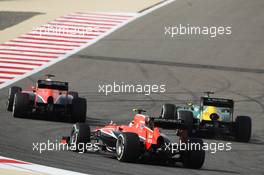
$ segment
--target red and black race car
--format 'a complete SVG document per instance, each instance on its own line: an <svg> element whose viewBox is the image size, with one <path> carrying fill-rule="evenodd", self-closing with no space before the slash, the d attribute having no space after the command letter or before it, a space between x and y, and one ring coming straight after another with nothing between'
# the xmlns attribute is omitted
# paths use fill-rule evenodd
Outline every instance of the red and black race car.
<svg viewBox="0 0 264 175"><path fill-rule="evenodd" d="M78 97L78 92L68 92L68 82L53 81L49 78L54 77L54 75L46 75L49 77L45 80L38 80L35 87L30 90L24 90L20 87L14 86L9 89L9 95L7 103L7 110L13 112L13 117L20 118L24 118L29 117L33 115L44 115L57 117L66 116L72 122L85 122L86 118L86 99Z"/></svg>
<svg viewBox="0 0 264 175"><path fill-rule="evenodd" d="M205 152L202 148L204 142L200 139L192 138L188 138L186 128L183 121L179 120L170 120L162 118L153 118L142 114L143 110L137 109L133 120L127 125L118 125L112 122L103 127L97 128L91 131L89 125L86 123L78 123L74 124L71 133L69 137L63 137L61 141L62 144L66 144L71 147L73 151L82 152L79 150L87 149L85 145L89 144L90 149L91 145L97 148L95 152L109 152L114 154L119 161L130 162L135 162L141 160L147 160L143 158L149 157L164 163L164 162L169 163L182 162L184 167L199 169L203 165L205 157ZM175 129L179 138L177 147L166 135L161 132L160 128L169 129ZM185 149L180 147L182 144L196 145ZM184 113L180 114L184 116ZM92 150L86 150L87 152Z"/></svg>

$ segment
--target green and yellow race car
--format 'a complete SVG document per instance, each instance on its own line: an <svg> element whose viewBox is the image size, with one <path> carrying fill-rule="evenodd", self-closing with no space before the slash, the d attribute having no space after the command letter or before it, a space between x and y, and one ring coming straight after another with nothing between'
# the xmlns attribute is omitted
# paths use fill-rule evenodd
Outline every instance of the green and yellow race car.
<svg viewBox="0 0 264 175"><path fill-rule="evenodd" d="M177 114L183 110L189 110L191 115L185 115L185 117L181 118L189 128L189 134L205 138L209 137L214 138L233 138L238 141L243 142L249 142L251 137L252 123L250 116L237 116L234 120L234 101L231 99L218 98L214 98L210 97L211 92L206 92L206 96L201 97L200 104L195 106L191 101L185 106L177 106L173 104L164 104L162 108L161 116L170 116L177 119Z"/></svg>

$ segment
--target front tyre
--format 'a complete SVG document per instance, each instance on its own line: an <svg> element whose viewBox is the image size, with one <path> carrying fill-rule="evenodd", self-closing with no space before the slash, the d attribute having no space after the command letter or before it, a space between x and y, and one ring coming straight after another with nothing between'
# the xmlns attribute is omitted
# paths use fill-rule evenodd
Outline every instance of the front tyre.
<svg viewBox="0 0 264 175"><path fill-rule="evenodd" d="M186 168L196 169L200 169L203 166L205 158L205 151L202 149L203 145L203 141L200 139L195 138L191 138L188 142L190 148L188 149L190 150L185 150L181 155L183 166Z"/></svg>
<svg viewBox="0 0 264 175"><path fill-rule="evenodd" d="M119 161L126 162L132 162L136 161L139 157L140 153L140 140L137 134L136 133L132 133L126 132L128 133L123 133L118 136L116 144L116 156Z"/></svg>

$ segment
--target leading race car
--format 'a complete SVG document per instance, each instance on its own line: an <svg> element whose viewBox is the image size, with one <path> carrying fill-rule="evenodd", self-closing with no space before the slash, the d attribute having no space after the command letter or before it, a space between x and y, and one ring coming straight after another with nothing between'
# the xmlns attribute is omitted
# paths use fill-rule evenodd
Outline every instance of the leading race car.
<svg viewBox="0 0 264 175"><path fill-rule="evenodd" d="M62 138L61 143L63 143L73 147L75 151L79 151L88 144L94 143L98 149L97 151L106 151L114 154L119 161L130 162L135 162L147 156L153 158L157 158L159 162L173 163L178 162L182 162L183 166L185 167L198 169L202 167L205 157L205 151L202 149L203 143L202 139L188 138L184 123L184 121L177 119L170 120L163 118L153 118L142 114L145 110L137 109L133 120L127 125L118 125L112 122L104 127L97 128L91 131L89 125L86 123L80 123L74 124L70 136ZM171 129L176 129L181 143L176 149L172 141L165 134L161 133L160 128ZM189 144L195 146L191 146L187 149L181 148L182 144ZM186 113L183 112L179 114L183 117Z"/></svg>
<svg viewBox="0 0 264 175"><path fill-rule="evenodd" d="M250 117L246 116L237 116L235 120L233 116L234 106L234 102L232 99L216 98L211 98L210 95L214 92L204 92L207 94L203 97L201 97L200 105L195 105L189 102L188 106L176 106L173 104L167 104L163 105L162 112L162 116L164 115L173 117L176 113L182 110L188 110L193 113L185 118L186 123L188 126L189 134L201 137L226 138L230 138L242 142L249 142L251 135L252 122Z"/></svg>
<svg viewBox="0 0 264 175"><path fill-rule="evenodd" d="M20 87L14 86L9 89L9 95L7 103L7 110L12 112L13 117L20 118L24 118L29 117L35 115L43 115L55 117L66 117L72 122L85 122L86 118L86 99L79 97L77 92L68 92L68 82L52 81L51 79L55 75L46 75L49 77L45 80L38 80L35 87L30 90L24 90Z"/></svg>

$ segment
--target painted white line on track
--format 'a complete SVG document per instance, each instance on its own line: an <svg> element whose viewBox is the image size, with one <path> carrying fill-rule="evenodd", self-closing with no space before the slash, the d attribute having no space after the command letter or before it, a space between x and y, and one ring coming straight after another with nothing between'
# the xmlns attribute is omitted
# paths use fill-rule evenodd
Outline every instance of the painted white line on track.
<svg viewBox="0 0 264 175"><path fill-rule="evenodd" d="M32 34L29 34L25 35L20 36L24 38L29 38L39 40L44 39L52 41L62 41L67 42L80 43L84 43L92 39L91 36L89 39L85 38L81 38L81 39L76 37L74 38L68 37L58 36L54 36L51 34L48 35L44 34L41 35L35 34L36 35Z"/></svg>
<svg viewBox="0 0 264 175"><path fill-rule="evenodd" d="M32 31L38 31L42 30L40 31L46 30L47 32L48 28L52 33L54 31L49 28L60 28L67 31L67 30L71 31L75 30L74 31L78 30L76 31L87 31L87 29L86 27L79 27L79 26L77 27L73 25L74 26L70 25L65 26L67 25L53 24L48 24L50 25L45 26L47 25L42 25L39 29L35 29ZM111 27L97 26L95 27L87 28L89 29L93 29L91 30L99 33L102 33L107 32L110 28Z"/></svg>
<svg viewBox="0 0 264 175"><path fill-rule="evenodd" d="M0 53L2 57L6 55L11 55L22 56L33 57L48 58L56 58L59 56L57 55L48 55L38 54L30 53L20 52L12 51L14 52L10 51L0 51Z"/></svg>
<svg viewBox="0 0 264 175"><path fill-rule="evenodd" d="M108 18L108 19L103 18L102 20L101 16L98 20L98 17L91 17L85 16L87 17L79 16L67 15L63 17L60 18L64 19L68 19L82 21L90 20L93 21L99 20L100 21L109 22L120 23L124 20L109 18L111 19Z"/></svg>
<svg viewBox="0 0 264 175"><path fill-rule="evenodd" d="M1 55L3 53L9 53L14 55L15 54L21 54L30 55L34 55L34 54L33 52L29 52L24 50L2 50L0 51ZM60 54L48 53L39 53L39 51L37 55L40 56L60 56Z"/></svg>
<svg viewBox="0 0 264 175"><path fill-rule="evenodd" d="M27 36L44 37L49 36L49 37L66 38L79 39L83 40L81 39L90 40L95 38L99 35L97 34L88 32L86 33L75 33L73 34L64 32L64 31L60 33L48 32L44 32L32 31L34 32L29 32Z"/></svg>
<svg viewBox="0 0 264 175"><path fill-rule="evenodd" d="M6 79L4 78L0 80L0 89L10 85L15 82L27 77L40 71L58 62L63 60L85 48L93 44L129 23L157 9L167 5L176 0L167 0L140 13L132 13L88 12L87 13L81 12L72 13L58 18L40 27L63 27L71 30L80 29L80 31L85 30L81 27L90 27L95 33L90 35L84 36L77 35L73 36L58 35L53 32L39 36L40 33L33 33L39 30L35 29L27 34L0 45L0 60L3 59L7 61L8 59L13 60L15 66L22 65L21 71L18 67L13 68L10 66L2 66L0 61L0 74L16 77L12 79ZM31 71L24 65L15 63L15 60L28 61L27 63L40 61L43 65L34 67ZM42 53L57 53L56 58L52 58ZM25 53L17 54L17 50L25 50L32 53ZM71 44L79 44L79 47L62 45L64 43ZM7 50L14 51L13 54L4 52ZM34 54L38 54L38 56L34 56ZM2 51L5 54L1 54Z"/></svg>
<svg viewBox="0 0 264 175"><path fill-rule="evenodd" d="M29 56L23 55L25 56L21 55L17 55L5 54L0 54L0 58L5 58L6 59L10 58L23 59L31 59L35 58L34 59L43 60L47 60L56 59L54 58L47 57L35 56Z"/></svg>
<svg viewBox="0 0 264 175"><path fill-rule="evenodd" d="M52 51L48 51L44 49L42 49L30 48L30 49L25 47L13 46L15 47L10 46L0 45L0 50L4 50L23 51L35 53L48 53L53 54L57 55L55 54L62 55L67 53L64 51L58 51L56 50Z"/></svg>
<svg viewBox="0 0 264 175"><path fill-rule="evenodd" d="M8 75L0 73L0 77L9 77L10 79L15 77L12 75Z"/></svg>
<svg viewBox="0 0 264 175"><path fill-rule="evenodd" d="M104 20L96 19L96 20L88 18L86 19L76 19L70 18L62 17L55 20L56 21L62 21L62 22L64 21L73 22L87 24L92 23L96 24L100 24L104 25L106 24L115 25L119 23L121 23L124 21L114 21L110 22L110 20Z"/></svg>
<svg viewBox="0 0 264 175"><path fill-rule="evenodd" d="M2 61L2 63L0 60L0 68L4 66L15 67L28 68L32 68L39 67L39 65L32 65L22 64L18 64L14 62L8 63Z"/></svg>
<svg viewBox="0 0 264 175"><path fill-rule="evenodd" d="M65 16L68 17L72 17L85 18L83 19L87 18L102 19L119 20L125 20L129 18L130 17L113 17L98 15L89 14L77 13L72 13L68 15Z"/></svg>
<svg viewBox="0 0 264 175"><path fill-rule="evenodd" d="M32 47L30 46L42 47L57 48L72 49L74 49L74 47L64 46L56 45L42 44L35 44L27 43L23 43L12 41L11 42L7 42L5 43L10 45L14 44L12 45L23 46L28 46Z"/></svg>
<svg viewBox="0 0 264 175"><path fill-rule="evenodd" d="M79 47L82 44L78 43L71 43L63 41L53 41L51 44L50 40L43 40L39 41L39 39L37 40L34 38L26 37L28 38L17 38L10 41L16 42L29 43L35 44L33 43L40 44L49 44L61 46Z"/></svg>
<svg viewBox="0 0 264 175"><path fill-rule="evenodd" d="M44 63L42 63L34 61L22 60L18 60L4 59L0 59L0 63L9 63L20 64L31 65L40 66Z"/></svg>
<svg viewBox="0 0 264 175"><path fill-rule="evenodd" d="M105 25L101 23L81 23L69 21L51 21L53 22L49 22L48 24L57 25L71 26L84 27L95 27L93 28L99 27L103 27L112 28L116 25L115 24L111 25L113 24L105 24Z"/></svg>

